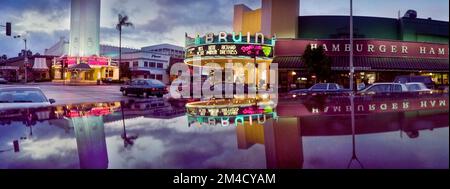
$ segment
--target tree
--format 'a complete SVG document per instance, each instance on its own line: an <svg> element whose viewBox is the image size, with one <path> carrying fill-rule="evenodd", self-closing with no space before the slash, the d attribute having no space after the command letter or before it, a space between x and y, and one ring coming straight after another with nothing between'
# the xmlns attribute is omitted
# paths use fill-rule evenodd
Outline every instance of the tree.
<svg viewBox="0 0 450 189"><path fill-rule="evenodd" d="M327 56L326 55L322 46L318 46L318 47L313 49L312 50L311 45L308 45L304 52L302 56L302 60L305 65L308 72L309 73L314 74L319 82L329 81L331 77L331 59Z"/></svg>
<svg viewBox="0 0 450 189"><path fill-rule="evenodd" d="M124 75L122 72L121 68L122 68L121 64L122 56L121 42L122 30L123 27L133 27L133 23L129 21L129 17L126 15L118 14L118 23L116 24L116 28L119 32L119 66L120 78L118 79L122 80L122 78ZM131 77L130 78L131 80Z"/></svg>

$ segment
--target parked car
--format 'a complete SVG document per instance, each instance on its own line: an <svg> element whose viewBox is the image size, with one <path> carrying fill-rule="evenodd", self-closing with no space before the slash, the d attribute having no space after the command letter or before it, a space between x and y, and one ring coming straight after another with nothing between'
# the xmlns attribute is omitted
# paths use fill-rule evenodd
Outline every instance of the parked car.
<svg viewBox="0 0 450 189"><path fill-rule="evenodd" d="M120 89L121 93L122 91L123 96L126 96L130 94L133 94L138 96L142 96L146 98L150 96L153 96L162 97L163 95L168 93L168 91L165 85L165 84L158 80L152 79L137 79L132 81L129 85L123 86Z"/></svg>
<svg viewBox="0 0 450 189"><path fill-rule="evenodd" d="M288 93L293 94L298 94L302 95L311 94L322 94L339 93L350 92L350 89L346 89L341 87L341 86L336 83L318 83L307 89L301 89L293 90Z"/></svg>
<svg viewBox="0 0 450 189"><path fill-rule="evenodd" d="M408 90L408 91L413 92L423 92L428 93L432 91L432 90L426 87L425 84L424 84L420 82L410 82L405 84Z"/></svg>
<svg viewBox="0 0 450 189"><path fill-rule="evenodd" d="M389 93L397 93L408 92L408 89L406 85L401 83L373 83L373 84L360 91L359 92L359 93L364 94L370 94Z"/></svg>
<svg viewBox="0 0 450 189"><path fill-rule="evenodd" d="M51 104L55 103L55 99L48 99L42 91L41 89L33 87L6 87L4 88L0 88L0 109L21 108L38 107L51 105Z"/></svg>
<svg viewBox="0 0 450 189"><path fill-rule="evenodd" d="M394 83L402 83L404 84L413 82L417 82L424 83L427 88L431 89L435 89L435 84L432 80L431 76L411 76L408 75L404 76L398 76L394 79Z"/></svg>
<svg viewBox="0 0 450 189"><path fill-rule="evenodd" d="M0 84L6 84L9 82L5 79L0 77Z"/></svg>

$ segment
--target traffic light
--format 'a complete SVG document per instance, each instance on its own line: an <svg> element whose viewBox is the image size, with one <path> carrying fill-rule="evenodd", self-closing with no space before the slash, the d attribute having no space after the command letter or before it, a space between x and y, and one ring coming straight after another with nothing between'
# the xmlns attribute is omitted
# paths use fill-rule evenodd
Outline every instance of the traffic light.
<svg viewBox="0 0 450 189"><path fill-rule="evenodd" d="M8 22L6 24L6 34L7 36L11 36L11 24L12 23Z"/></svg>

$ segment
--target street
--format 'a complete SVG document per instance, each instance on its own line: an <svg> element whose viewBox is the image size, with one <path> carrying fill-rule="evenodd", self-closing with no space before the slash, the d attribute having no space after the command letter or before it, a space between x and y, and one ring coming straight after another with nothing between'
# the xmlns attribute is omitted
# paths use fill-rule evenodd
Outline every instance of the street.
<svg viewBox="0 0 450 189"><path fill-rule="evenodd" d="M120 91L119 92L120 86L118 85L113 85L91 86L72 86L52 84L47 84L31 84L25 85L21 84L5 85L0 85L0 88L5 87L39 87L45 94L49 99L51 98L56 100L56 104L70 104L74 103L97 102L102 102L117 101L126 100L130 98L139 98L137 97L123 97Z"/></svg>

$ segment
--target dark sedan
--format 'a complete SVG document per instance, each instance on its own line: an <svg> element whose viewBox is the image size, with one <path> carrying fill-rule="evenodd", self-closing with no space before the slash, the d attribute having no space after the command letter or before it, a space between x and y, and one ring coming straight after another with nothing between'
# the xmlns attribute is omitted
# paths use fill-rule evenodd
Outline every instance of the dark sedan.
<svg viewBox="0 0 450 189"><path fill-rule="evenodd" d="M146 98L150 96L153 96L162 97L163 95L168 93L165 84L158 80L150 79L139 79L137 80L133 80L129 85L123 86L120 89L120 90L124 96L131 94L139 96L142 96Z"/></svg>

